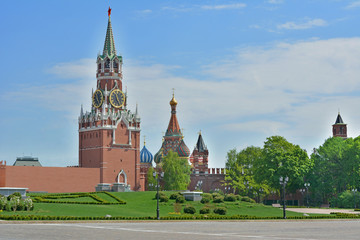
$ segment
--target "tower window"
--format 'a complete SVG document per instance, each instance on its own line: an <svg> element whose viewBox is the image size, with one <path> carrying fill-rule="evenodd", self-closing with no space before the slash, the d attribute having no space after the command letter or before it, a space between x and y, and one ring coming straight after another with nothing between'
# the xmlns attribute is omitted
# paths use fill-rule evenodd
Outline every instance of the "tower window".
<svg viewBox="0 0 360 240"><path fill-rule="evenodd" d="M118 68L118 64L115 60L113 63L113 67L116 68Z"/></svg>
<svg viewBox="0 0 360 240"><path fill-rule="evenodd" d="M105 68L110 68L110 61L108 58L105 63Z"/></svg>

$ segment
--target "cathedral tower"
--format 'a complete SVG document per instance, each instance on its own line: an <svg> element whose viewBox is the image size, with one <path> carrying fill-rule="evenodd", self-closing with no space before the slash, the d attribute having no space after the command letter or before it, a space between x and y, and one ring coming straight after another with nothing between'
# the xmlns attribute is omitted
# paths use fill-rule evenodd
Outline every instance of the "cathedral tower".
<svg viewBox="0 0 360 240"><path fill-rule="evenodd" d="M332 125L333 133L333 137L341 137L346 139L347 137L347 124L344 123L340 114L340 111L337 116L335 124Z"/></svg>
<svg viewBox="0 0 360 240"><path fill-rule="evenodd" d="M163 138L163 142L161 147L158 153L155 155L154 160L157 164L161 161L162 157L166 156L167 154L170 150L174 152L178 153L179 157L188 159L190 152L183 139L184 137L179 125L176 114L176 108L178 103L174 96L173 92L173 96L170 102L171 110L171 115L168 127L164 137Z"/></svg>
<svg viewBox="0 0 360 240"><path fill-rule="evenodd" d="M82 105L79 118L79 167L94 168L100 168L99 190L106 190L114 183L125 185L133 190L138 190L140 186L140 118L138 114L137 107L134 113L127 109L127 94L123 92L123 87L122 65L123 61L122 56L117 55L114 40L111 22L111 10L109 7L108 14L108 22L103 52L97 56L96 89L92 94L92 106L90 112L84 112Z"/></svg>

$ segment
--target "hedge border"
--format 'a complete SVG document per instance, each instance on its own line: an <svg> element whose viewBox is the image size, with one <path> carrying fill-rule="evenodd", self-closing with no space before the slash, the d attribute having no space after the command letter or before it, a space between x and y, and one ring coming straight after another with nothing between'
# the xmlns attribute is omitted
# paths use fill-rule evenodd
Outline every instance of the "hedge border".
<svg viewBox="0 0 360 240"><path fill-rule="evenodd" d="M0 215L0 220L25 220L23 221L32 220L157 220L156 216L138 217L133 217L117 216L113 217L95 216L49 216L27 215L24 216L20 215ZM260 217L245 215L221 216L223 215L186 215L182 216L168 216L160 217L160 220L223 220L280 220L284 218L280 217ZM355 214L336 213L331 215L309 216L291 216L287 218L289 220L300 219L343 219L360 218L360 216Z"/></svg>
<svg viewBox="0 0 360 240"><path fill-rule="evenodd" d="M70 204L82 204L103 205L118 205L125 204L127 203L114 195L108 192L102 192L93 192L85 193L87 192L73 193L63 193L47 194L41 195L29 194L29 196L33 198L33 202L36 203L49 203ZM92 198L96 202L88 202L68 201L62 201L48 200L51 199L72 198L80 198L83 197L88 197ZM97 195L95 195L99 193L103 193L106 194L116 200L116 202L109 202L101 198Z"/></svg>

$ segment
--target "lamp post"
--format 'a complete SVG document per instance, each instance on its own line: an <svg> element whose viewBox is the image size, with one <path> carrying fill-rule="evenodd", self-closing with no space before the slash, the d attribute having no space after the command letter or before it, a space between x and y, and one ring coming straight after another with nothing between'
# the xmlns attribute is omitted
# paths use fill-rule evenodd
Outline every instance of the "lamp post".
<svg viewBox="0 0 360 240"><path fill-rule="evenodd" d="M282 184L283 188L283 218L286 219L286 193L285 191L286 185L289 179L288 177L280 177L279 181L281 186Z"/></svg>
<svg viewBox="0 0 360 240"><path fill-rule="evenodd" d="M306 193L307 203L307 208L309 208L309 203L308 188L310 187L310 183L305 183L304 185L306 189Z"/></svg>
<svg viewBox="0 0 360 240"><path fill-rule="evenodd" d="M356 207L356 195L357 189L352 189L351 191L353 192L354 196L354 210Z"/></svg>
<svg viewBox="0 0 360 240"><path fill-rule="evenodd" d="M303 207L305 205L304 202L304 197L303 196L306 190L304 189L299 189L299 190L302 195L303 203Z"/></svg>
<svg viewBox="0 0 360 240"><path fill-rule="evenodd" d="M157 220L160 220L159 209L159 178L160 180L159 175L160 174L162 178L163 176L163 172L160 173L159 171L158 174L155 172L153 172L153 177L157 177L157 186L156 184L157 190L157 211L156 209L157 215Z"/></svg>

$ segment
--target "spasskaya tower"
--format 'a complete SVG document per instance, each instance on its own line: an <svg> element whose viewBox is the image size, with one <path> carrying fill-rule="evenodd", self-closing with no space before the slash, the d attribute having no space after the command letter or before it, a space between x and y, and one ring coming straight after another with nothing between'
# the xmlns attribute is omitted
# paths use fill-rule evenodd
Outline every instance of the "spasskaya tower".
<svg viewBox="0 0 360 240"><path fill-rule="evenodd" d="M127 107L127 93L123 91L123 87L122 65L123 61L122 56L117 55L114 40L111 22L111 10L109 7L108 14L108 24L104 46L102 54L97 56L96 89L92 94L92 106L90 111L84 112L82 105L79 118L79 167L92 168L99 168L100 174L99 183L96 190L124 190L138 190L140 186L140 119L137 108L133 114Z"/></svg>

